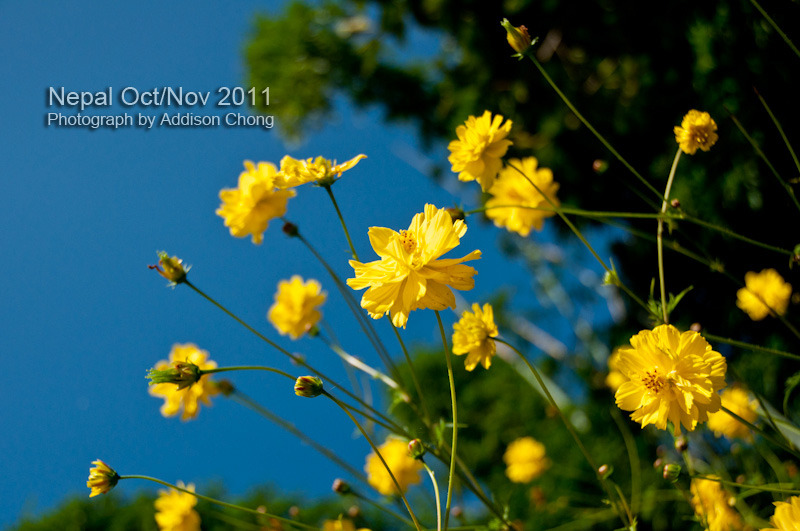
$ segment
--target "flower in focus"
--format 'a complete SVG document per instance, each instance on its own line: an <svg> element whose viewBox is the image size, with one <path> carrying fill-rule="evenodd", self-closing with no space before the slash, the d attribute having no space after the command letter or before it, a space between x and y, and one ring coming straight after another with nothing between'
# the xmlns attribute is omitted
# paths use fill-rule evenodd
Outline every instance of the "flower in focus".
<svg viewBox="0 0 800 531"><path fill-rule="evenodd" d="M340 164L322 157L310 158L303 160L293 158L289 156L284 156L280 163L280 170L276 177L275 186L280 189L292 188L310 182L314 182L320 186L329 186L339 178L343 172L352 168L362 159L366 158L366 155L361 154L348 161Z"/></svg>
<svg viewBox="0 0 800 531"><path fill-rule="evenodd" d="M493 116L487 109L481 117L470 116L466 122L455 129L458 139L450 142L448 148L451 153L448 159L452 166L452 171L459 173L458 179L465 182L477 180L483 191L487 191L491 188L502 165L501 159L506 153L512 142L506 139L513 123L509 120L502 124L504 117L500 115Z"/></svg>
<svg viewBox="0 0 800 531"><path fill-rule="evenodd" d="M100 459L91 462L95 467L90 469L90 473L87 482L87 487L91 489L90 497L92 497L109 492L118 482L120 477L117 472Z"/></svg>
<svg viewBox="0 0 800 531"><path fill-rule="evenodd" d="M785 502L774 502L775 508L774 514L769 521L772 527L763 529L762 531L793 531L797 530L800 523L800 496L792 496Z"/></svg>
<svg viewBox="0 0 800 531"><path fill-rule="evenodd" d="M490 304L486 303L483 308L477 303L473 303L472 312L464 311L459 321L454 324L454 331L452 339L453 345L453 353L457 355L468 354L465 363L466 370L471 371L480 363L485 369L489 369L493 357L496 353L496 344L491 338L498 336L498 329L493 319L493 310Z"/></svg>
<svg viewBox="0 0 800 531"><path fill-rule="evenodd" d="M324 387L322 380L315 376L302 376L297 378L294 386L295 394L300 397L313 398L323 393Z"/></svg>
<svg viewBox="0 0 800 531"><path fill-rule="evenodd" d="M694 155L698 148L704 151L708 151L715 144L718 139L717 131L717 125L707 112L702 112L695 110L690 110L684 117L680 126L674 126L675 139L681 149L685 154Z"/></svg>
<svg viewBox="0 0 800 531"><path fill-rule="evenodd" d="M421 477L420 472L424 466L409 455L407 443L394 439L389 439L378 448L380 452L397 481L403 494L411 485L420 483ZM365 468L369 484L383 495L390 495L398 493L395 484L377 454L372 453L367 456Z"/></svg>
<svg viewBox="0 0 800 531"><path fill-rule="evenodd" d="M513 26L506 18L500 24L506 29L507 33L506 37L509 44L516 52L521 53L525 52L532 44L532 40L527 29L524 25L517 27Z"/></svg>
<svg viewBox="0 0 800 531"><path fill-rule="evenodd" d="M629 379L620 371L619 364L620 357L619 348L615 348L612 352L607 361L609 372L605 380L605 384L615 393L622 384Z"/></svg>
<svg viewBox="0 0 800 531"><path fill-rule="evenodd" d="M504 454L503 459L507 466L506 471L506 475L512 482L519 483L527 483L538 477L550 466L550 461L545 457L546 451L544 445L531 437L527 436L516 439L509 444Z"/></svg>
<svg viewBox="0 0 800 531"><path fill-rule="evenodd" d="M372 247L381 260L365 263L352 260L348 263L355 269L355 278L347 279L347 284L355 290L369 288L362 297L361 305L375 320L390 312L393 326L405 328L410 312L417 309L428 309L441 310L455 307L455 298L450 288L470 291L474 286L475 269L461 263L480 258L482 252L475 250L461 258L438 259L443 255L456 247L467 230L466 224L461 220L453 221L445 209L439 209L427 203L423 212L415 215L408 229L398 232L384 227L371 227L368 233Z"/></svg>
<svg viewBox="0 0 800 531"><path fill-rule="evenodd" d="M756 409L756 403L747 391L738 387L733 387L722 391L720 404L751 424L757 420L758 416ZM729 438L753 439L750 428L724 411L720 411L709 415L708 428L713 431L716 437L723 435Z"/></svg>
<svg viewBox="0 0 800 531"><path fill-rule="evenodd" d="M191 266L184 266L181 259L174 256L170 257L165 251L158 251L159 261L158 265L151 265L147 267L154 269L163 277L170 281L169 285L174 286L185 281L187 273Z"/></svg>
<svg viewBox="0 0 800 531"><path fill-rule="evenodd" d="M767 315L785 315L792 292L792 286L785 281L775 269L764 269L760 273L748 272L745 276L745 287L737 290L737 306L748 314L751 319L755 321L763 320Z"/></svg>
<svg viewBox="0 0 800 531"><path fill-rule="evenodd" d="M159 496L154 503L156 511L155 519L160 531L200 531L200 515L193 509L197 502L197 498L190 494L172 489L167 490L159 490ZM178 480L177 485L194 493L195 486L191 483L185 486Z"/></svg>
<svg viewBox="0 0 800 531"><path fill-rule="evenodd" d="M744 523L741 517L729 504L731 497L722 487L719 482L710 480L692 479L690 488L692 495L691 503L695 513L706 526L709 531L736 531L744 528Z"/></svg>
<svg viewBox="0 0 800 531"><path fill-rule="evenodd" d="M175 416L180 413L183 421L195 418L199 411L201 402L207 406L211 405L209 398L219 392L214 382L210 380L210 376L203 376L194 384L184 388L176 387L175 383L154 383L149 388L149 392L152 396L163 397L165 401L161 408L161 414L165 417ZM177 344L172 347L168 360L159 361L155 366L155 371L167 371L174 367L187 364L193 364L202 371L217 368L217 363L208 359L208 352L201 350L194 344Z"/></svg>
<svg viewBox="0 0 800 531"><path fill-rule="evenodd" d="M667 430L667 421L671 421L676 435L681 434L681 426L692 432L697 424L708 420L708 414L720 410L720 398L717 392L725 386L726 361L722 355L715 351L699 333L691 331L680 333L673 325L660 325L651 331L645 329L630 339L631 347L619 347L619 371L629 380L622 383L616 393L616 403L621 409L632 412L631 419L640 423L643 428L651 423L660 429Z"/></svg>
<svg viewBox="0 0 800 531"><path fill-rule="evenodd" d="M318 308L325 302L327 294L321 291L321 286L318 281L311 279L306 282L299 275L295 275L289 280L281 280L278 285L278 290L274 297L275 302L270 308L267 315L268 319L281 335L288 335L293 339L298 339L310 330L321 319L321 314Z"/></svg>
<svg viewBox="0 0 800 531"><path fill-rule="evenodd" d="M295 195L294 191L276 190L277 169L273 164L265 162L259 162L257 167L250 161L244 161L246 170L239 175L238 189L222 189L219 195L222 203L216 214L224 218L224 225L230 229L231 236L241 238L250 235L254 244L261 244L263 240L263 234L267 227L270 220L285 215L289 198Z"/></svg>
<svg viewBox="0 0 800 531"><path fill-rule="evenodd" d="M486 214L497 226L506 228L523 236L528 236L532 228L538 231L542 230L544 219L556 215L552 210L537 210L537 208L549 208L558 207L561 202L555 197L560 185L553 182L553 174L549 168L537 168L538 162L533 156L522 159L510 159L509 164L502 169L497 180L489 192L492 197L486 201Z"/></svg>

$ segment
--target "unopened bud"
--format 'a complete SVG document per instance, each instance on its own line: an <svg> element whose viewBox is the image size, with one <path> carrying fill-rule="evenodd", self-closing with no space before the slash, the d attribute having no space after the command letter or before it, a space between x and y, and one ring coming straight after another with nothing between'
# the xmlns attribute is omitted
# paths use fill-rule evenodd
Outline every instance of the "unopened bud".
<svg viewBox="0 0 800 531"><path fill-rule="evenodd" d="M681 205L679 199L675 198L670 201L670 205L671 207L676 209L680 208Z"/></svg>
<svg viewBox="0 0 800 531"><path fill-rule="evenodd" d="M604 479L610 476L613 472L613 467L609 465L605 464L604 464L599 467L597 471L600 476Z"/></svg>
<svg viewBox="0 0 800 531"><path fill-rule="evenodd" d="M673 482L673 483L677 481L680 475L681 471L681 466L676 464L666 464L663 469L663 477L667 480Z"/></svg>
<svg viewBox="0 0 800 531"><path fill-rule="evenodd" d="M320 395L323 391L323 383L321 379L315 376L302 376L297 379L294 387L296 396L312 398Z"/></svg>
<svg viewBox="0 0 800 531"><path fill-rule="evenodd" d="M199 367L193 363L187 361L183 362L174 362L171 368L161 370L155 369L149 369L147 376L151 381L150 385L160 384L164 383L171 384L176 384L178 390L184 389L190 387L201 379L202 373Z"/></svg>
<svg viewBox="0 0 800 531"><path fill-rule="evenodd" d="M689 447L688 441L685 436L680 436L675 439L675 449L679 452L684 452L688 450L688 445Z"/></svg>
<svg viewBox="0 0 800 531"><path fill-rule="evenodd" d="M283 224L282 231L290 237L294 237L298 236L299 232L298 226L288 221Z"/></svg>
<svg viewBox="0 0 800 531"><path fill-rule="evenodd" d="M359 506L354 505L350 507L349 507L347 511L348 517L352 519L356 519L361 516L361 510Z"/></svg>
<svg viewBox="0 0 800 531"><path fill-rule="evenodd" d="M332 490L338 494L343 495L349 494L352 490L349 484L343 480L338 478L333 481Z"/></svg>
<svg viewBox="0 0 800 531"><path fill-rule="evenodd" d="M426 450L424 446L419 439L414 439L409 442L408 447L409 454L412 458L420 461L426 452Z"/></svg>
<svg viewBox="0 0 800 531"><path fill-rule="evenodd" d="M600 175L606 172L609 167L609 163L606 161L601 159L597 159L593 161L592 168L594 172Z"/></svg>
<svg viewBox="0 0 800 531"><path fill-rule="evenodd" d="M702 330L702 326L699 322L695 322L690 326L690 330L695 332L699 332Z"/></svg>
<svg viewBox="0 0 800 531"><path fill-rule="evenodd" d="M451 510L451 513L454 518L460 518L463 514L463 509L459 506L453 506Z"/></svg>
<svg viewBox="0 0 800 531"><path fill-rule="evenodd" d="M444 209L450 216L453 221L460 220L465 220L465 214L463 209L456 207L448 207Z"/></svg>
<svg viewBox="0 0 800 531"><path fill-rule="evenodd" d="M170 281L170 285L173 286L185 282L187 273L191 266L184 266L181 259L174 257L170 257L165 251L158 251L159 261L157 265L151 265L147 268L154 269L163 277Z"/></svg>
<svg viewBox="0 0 800 531"><path fill-rule="evenodd" d="M507 35L507 40L510 46L518 53L524 53L532 44L532 40L525 26L514 27L506 18L500 24L506 29Z"/></svg>
<svg viewBox="0 0 800 531"><path fill-rule="evenodd" d="M296 518L299 516L300 512L300 508L297 506L292 506L288 509L288 513L291 518Z"/></svg>
<svg viewBox="0 0 800 531"><path fill-rule="evenodd" d="M663 463L663 459L659 457L653 463L653 468L658 469L662 467Z"/></svg>

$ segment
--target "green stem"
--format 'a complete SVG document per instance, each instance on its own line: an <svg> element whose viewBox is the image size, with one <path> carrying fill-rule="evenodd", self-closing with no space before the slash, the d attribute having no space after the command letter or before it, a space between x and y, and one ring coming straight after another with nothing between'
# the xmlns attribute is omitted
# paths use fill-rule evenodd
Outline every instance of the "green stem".
<svg viewBox="0 0 800 531"><path fill-rule="evenodd" d="M772 354L796 360L800 360L800 355L795 354L775 349L768 348L757 345L744 342L711 334L704 331L702 335L711 341L728 344L733 346L750 350Z"/></svg>
<svg viewBox="0 0 800 531"><path fill-rule="evenodd" d="M763 97L762 97L758 91L754 89L757 96L772 120L784 142L792 158L799 173L800 173L800 162L779 121L773 113Z"/></svg>
<svg viewBox="0 0 800 531"><path fill-rule="evenodd" d="M772 27L781 37L797 56L800 57L800 51L793 43L789 38L759 4L756 0L750 0L751 2L767 21Z"/></svg>
<svg viewBox="0 0 800 531"><path fill-rule="evenodd" d="M664 324L669 324L669 315L667 303L663 257L663 227L664 223L663 217L658 219L657 238L657 245L658 267L660 292L662 304L662 315ZM666 214L671 189L676 172L677 167L682 151L678 147L669 175L666 186L661 208L661 212L662 216Z"/></svg>
<svg viewBox="0 0 800 531"><path fill-rule="evenodd" d="M571 423L566 417L552 396L538 371L516 347L510 343L498 337L493 337L494 341L505 345L518 355L522 361L526 364L544 393L548 401L558 415L582 453L585 459L593 471L598 481L605 491L608 496L610 501L614 499L612 493L605 480L599 472L598 467L591 455L585 447ZM617 504L612 501L616 511L620 518L627 527L632 524L626 520L627 515L621 510Z"/></svg>
<svg viewBox="0 0 800 531"><path fill-rule="evenodd" d="M340 222L347 240L352 256L355 260L359 260L357 253L355 249L348 230L342 214L339 207L334 195L332 191L331 185L323 185L329 197L332 202L336 212L338 218Z"/></svg>
<svg viewBox="0 0 800 531"><path fill-rule="evenodd" d="M423 531L401 487L389 466L376 446L362 426L354 416L350 412L347 406L323 389L322 394L331 400L344 411L365 438L382 463L392 480L397 490L411 517L414 524L418 531Z"/></svg>
<svg viewBox="0 0 800 531"><path fill-rule="evenodd" d="M800 458L800 454L795 450L767 434L763 429L751 423L724 406L721 406L720 409L749 428L751 430L758 433L767 440L787 451L791 453L796 457Z"/></svg>
<svg viewBox="0 0 800 531"><path fill-rule="evenodd" d="M641 491L641 466L636 444L630 431L624 421L620 413L618 408L614 407L611 411L611 415L622 435L628 456L631 469L631 508L634 514L638 513L639 505L639 499Z"/></svg>
<svg viewBox="0 0 800 531"><path fill-rule="evenodd" d="M389 320L392 329L395 334L403 352L407 364L416 390L423 414L423 422L426 426L430 425L430 416L424 395L408 350L396 326Z"/></svg>
<svg viewBox="0 0 800 531"><path fill-rule="evenodd" d="M593 219L602 218L621 218L644 219L664 219L665 215L657 213L642 213L628 212L606 211L591 211L570 207L566 207L560 206L556 207L536 206L517 204L509 204L505 205L499 205L485 206L471 210L465 212L465 216L501 208L515 208L557 213L559 212L581 216ZM671 217L667 216L668 220Z"/></svg>
<svg viewBox="0 0 800 531"><path fill-rule="evenodd" d="M203 370L199 370L201 375L219 373L233 371L252 370L269 371L283 376L294 381L298 378L278 369L264 366L232 366L230 367L226 367Z"/></svg>
<svg viewBox="0 0 800 531"><path fill-rule="evenodd" d="M775 492L796 495L800 494L800 490L787 489L780 487L773 487L772 484L756 485L732 482L715 477L711 477L700 475L691 475L691 479L699 479L716 482L728 486L743 489L750 489L765 492Z"/></svg>
<svg viewBox="0 0 800 531"><path fill-rule="evenodd" d="M708 228L731 237L759 247L792 257L795 256L793 252L787 249L767 244L761 242L739 234L725 227L708 222L687 214L685 214L682 219L694 224Z"/></svg>
<svg viewBox="0 0 800 531"><path fill-rule="evenodd" d="M385 506L374 501L357 492L357 491L352 490L350 494L366 503L371 505L381 511L403 522L409 526L414 526L413 520L406 518Z"/></svg>
<svg viewBox="0 0 800 531"><path fill-rule="evenodd" d="M229 503L196 493L184 488L174 485L153 477L141 475L126 475L118 477L120 480L127 479L141 479L157 483L162 485L184 493L189 494L197 498L217 505L253 514L262 517L272 518L289 525L305 529L315 530L319 530L319 528L305 524L296 521L271 514Z"/></svg>
<svg viewBox="0 0 800 531"><path fill-rule="evenodd" d="M439 490L435 475L432 469L422 460L421 461L429 476L431 480L433 486L435 497L436 508L437 516L437 531L442 531L442 524L441 503Z"/></svg>
<svg viewBox="0 0 800 531"><path fill-rule="evenodd" d="M641 182L651 191L660 198L662 197L659 191L644 178L626 159L622 157L604 137L597 131L575 107L563 92L559 88L533 54L531 47L525 54L533 63L548 83L572 112L617 159Z"/></svg>
<svg viewBox="0 0 800 531"><path fill-rule="evenodd" d="M452 431L451 454L449 469L447 494L446 499L444 525L444 531L448 528L456 464L455 462L457 453L458 431L458 425L457 404L451 356L446 337L445 332L439 311L435 310L436 315L443 344L445 354L450 391L452 412Z"/></svg>
<svg viewBox="0 0 800 531"><path fill-rule="evenodd" d="M374 379L379 380L392 389L401 393L402 397L406 401L410 399L397 382L385 374L367 364L360 359L348 353L337 343L329 339L323 335L319 334L320 339L348 365L365 373Z"/></svg>

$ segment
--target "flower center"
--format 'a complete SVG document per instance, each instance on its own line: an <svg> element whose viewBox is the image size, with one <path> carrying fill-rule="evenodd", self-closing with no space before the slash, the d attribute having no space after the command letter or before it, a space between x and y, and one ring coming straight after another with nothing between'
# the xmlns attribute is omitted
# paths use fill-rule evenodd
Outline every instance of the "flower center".
<svg viewBox="0 0 800 531"><path fill-rule="evenodd" d="M416 250L417 246L417 242L414 233L410 231L406 230L400 230L400 241L403 247L408 253L412 253Z"/></svg>
<svg viewBox="0 0 800 531"><path fill-rule="evenodd" d="M642 384L651 392L656 394L667 389L671 389L676 383L676 377L675 370L665 375L660 375L657 367L650 371L646 371L645 375L642 379Z"/></svg>

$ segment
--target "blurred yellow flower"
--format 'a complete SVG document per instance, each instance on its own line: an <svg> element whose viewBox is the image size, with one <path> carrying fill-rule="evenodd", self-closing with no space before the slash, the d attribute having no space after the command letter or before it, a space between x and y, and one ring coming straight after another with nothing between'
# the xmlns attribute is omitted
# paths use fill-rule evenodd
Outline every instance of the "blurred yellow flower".
<svg viewBox="0 0 800 531"><path fill-rule="evenodd" d="M506 475L510 481L517 483L527 483L540 476L543 472L549 468L550 462L546 457L546 451L543 444L531 437L527 436L516 439L509 444L504 454L503 459L507 466L506 471Z"/></svg>
<svg viewBox="0 0 800 531"><path fill-rule="evenodd" d="M672 423L676 435L681 433L681 426L692 432L697 424L708 420L708 414L720 410L720 398L717 392L725 386L725 375L727 367L725 358L715 351L699 333L690 331L680 333L673 325L661 325L652 330L644 330L630 339L631 347L620 347L619 370L629 381L623 382L616 393L616 403L622 410L633 411L631 419L640 423L643 428L651 423L660 429L667 429L667 420Z"/></svg>
<svg viewBox="0 0 800 531"><path fill-rule="evenodd" d="M90 469L90 473L87 482L87 487L91 489L89 498L109 492L117 483L119 479L117 472L104 462L98 459L92 462L96 467Z"/></svg>
<svg viewBox="0 0 800 531"><path fill-rule="evenodd" d="M622 384L629 380L620 370L619 363L620 357L619 348L615 348L612 352L607 361L609 372L605 380L605 384L615 393Z"/></svg>
<svg viewBox="0 0 800 531"><path fill-rule="evenodd" d="M403 493L412 485L420 483L421 479L420 472L424 466L409 455L407 443L396 439L389 439L378 448L380 452L396 479ZM397 494L396 486L377 454L372 453L367 456L365 468L369 484L382 494L387 495Z"/></svg>
<svg viewBox="0 0 800 531"><path fill-rule="evenodd" d="M792 496L785 502L774 502L775 508L774 514L769 521L772 527L762 529L762 531L796 531L800 526L800 496Z"/></svg>
<svg viewBox="0 0 800 531"><path fill-rule="evenodd" d="M456 247L467 230L466 224L461 220L453 221L446 209L439 209L430 204L425 204L424 212L415 215L408 229L398 232L384 227L370 227L369 232L370 243L380 260L364 263L353 260L349 262L355 271L355 278L347 279L347 284L355 290L369 288L362 297L361 305L375 320L390 312L393 326L405 328L410 312L417 309L428 309L441 310L455 307L455 298L450 288L470 291L474 286L475 269L461 263L480 258L481 252L476 250L461 258L438 259L443 255Z"/></svg>
<svg viewBox="0 0 800 531"><path fill-rule="evenodd" d="M340 518L336 520L327 520L323 522L322 531L370 531L369 529L363 528L356 529L355 525L352 520Z"/></svg>
<svg viewBox="0 0 800 531"><path fill-rule="evenodd" d="M511 129L512 123L509 119L503 124L503 116L499 115L493 116L487 109L481 117L470 116L466 122L455 129L458 139L450 142L448 148L451 153L448 159L452 166L452 171L458 173L458 179L465 182L477 180L483 191L487 191L491 188L502 165L501 158L506 154L508 147L512 145L512 141L505 139Z"/></svg>
<svg viewBox="0 0 800 531"><path fill-rule="evenodd" d="M752 320L757 321L764 319L768 315L774 315L774 311L781 315L785 315L792 292L791 284L785 282L779 273L773 269L764 269L760 273L748 272L745 276L745 287L737 290L737 306L748 314Z"/></svg>
<svg viewBox="0 0 800 531"><path fill-rule="evenodd" d="M454 331L452 339L453 345L453 353L457 355L468 354L465 363L466 370L471 371L480 363L485 369L489 369L493 357L496 353L496 344L491 338L498 336L498 329L493 319L493 310L490 304L486 303L483 308L477 303L473 303L471 312L467 310L463 312L459 321L454 324Z"/></svg>
<svg viewBox="0 0 800 531"><path fill-rule="evenodd" d="M676 141L683 152L690 155L694 155L698 148L704 151L708 151L715 144L718 139L718 135L716 134L717 126L715 122L707 112L702 112L695 110L690 110L684 117L680 126L674 126L674 132Z"/></svg>
<svg viewBox="0 0 800 531"><path fill-rule="evenodd" d="M274 297L275 302L268 311L267 318L279 332L282 335L288 335L293 339L298 339L310 330L321 319L321 314L318 308L325 302L327 294L321 291L321 284L312 278L305 283L300 275L295 275L289 280L281 280L278 285L278 289Z"/></svg>
<svg viewBox="0 0 800 531"><path fill-rule="evenodd" d="M284 156L280 163L280 170L275 179L275 186L280 189L292 188L312 181L321 186L331 185L344 172L355 166L362 159L367 157L361 154L348 161L337 165L335 160L331 161L320 156L315 159L309 158L304 160L300 159L295 159L289 156Z"/></svg>
<svg viewBox="0 0 800 531"><path fill-rule="evenodd" d="M155 519L160 531L200 531L200 516L194 509L198 499L193 495L172 489L168 490L159 490L159 497L154 503L156 511ZM177 485L194 493L195 486L191 483L185 486L178 480Z"/></svg>
<svg viewBox="0 0 800 531"><path fill-rule="evenodd" d="M721 405L725 407L743 419L752 424L757 420L756 401L753 400L748 392L738 387L733 387L722 391L721 396ZM708 428L713 431L716 437L723 435L730 438L752 439L750 428L724 411L720 411L709 414Z"/></svg>
<svg viewBox="0 0 800 531"><path fill-rule="evenodd" d="M719 482L710 480L692 479L690 488L692 495L691 503L697 517L707 525L708 531L735 531L744 529L744 523L741 517L731 506L729 502L732 498L722 487Z"/></svg>
<svg viewBox="0 0 800 531"><path fill-rule="evenodd" d="M556 212L536 209L558 207L561 202L555 197L560 185L553 182L553 172L546 168L537 169L538 161L533 156L522 159L510 159L508 165L501 170L498 178L489 192L492 197L486 201L486 215L499 227L505 226L508 230L516 232L522 236L528 236L532 228L538 231L542 229L545 218L554 216ZM510 207L506 205L520 205L517 207Z"/></svg>
<svg viewBox="0 0 800 531"><path fill-rule="evenodd" d="M216 214L224 218L224 225L230 229L231 236L241 238L250 235L254 244L261 244L263 240L263 234L267 227L270 220L285 215L289 198L295 195L294 191L288 191L276 190L277 169L273 164L265 162L259 162L257 167L250 161L244 161L246 170L239 175L238 189L222 189L219 195L222 203Z"/></svg>
<svg viewBox="0 0 800 531"><path fill-rule="evenodd" d="M181 390L173 383L160 383L149 386L149 392L152 396L163 397L165 401L160 410L162 415L166 417L174 416L181 413L181 420L185 421L195 418L199 411L201 402L207 406L211 405L209 398L218 393L218 389L214 382L210 380L210 376L202 376L198 382ZM162 360L157 363L155 369L160 371L169 369L177 363L184 362L189 362L204 370L212 369L217 367L217 363L208 359L208 352L201 350L194 344L174 344L170 353L168 361Z"/></svg>

